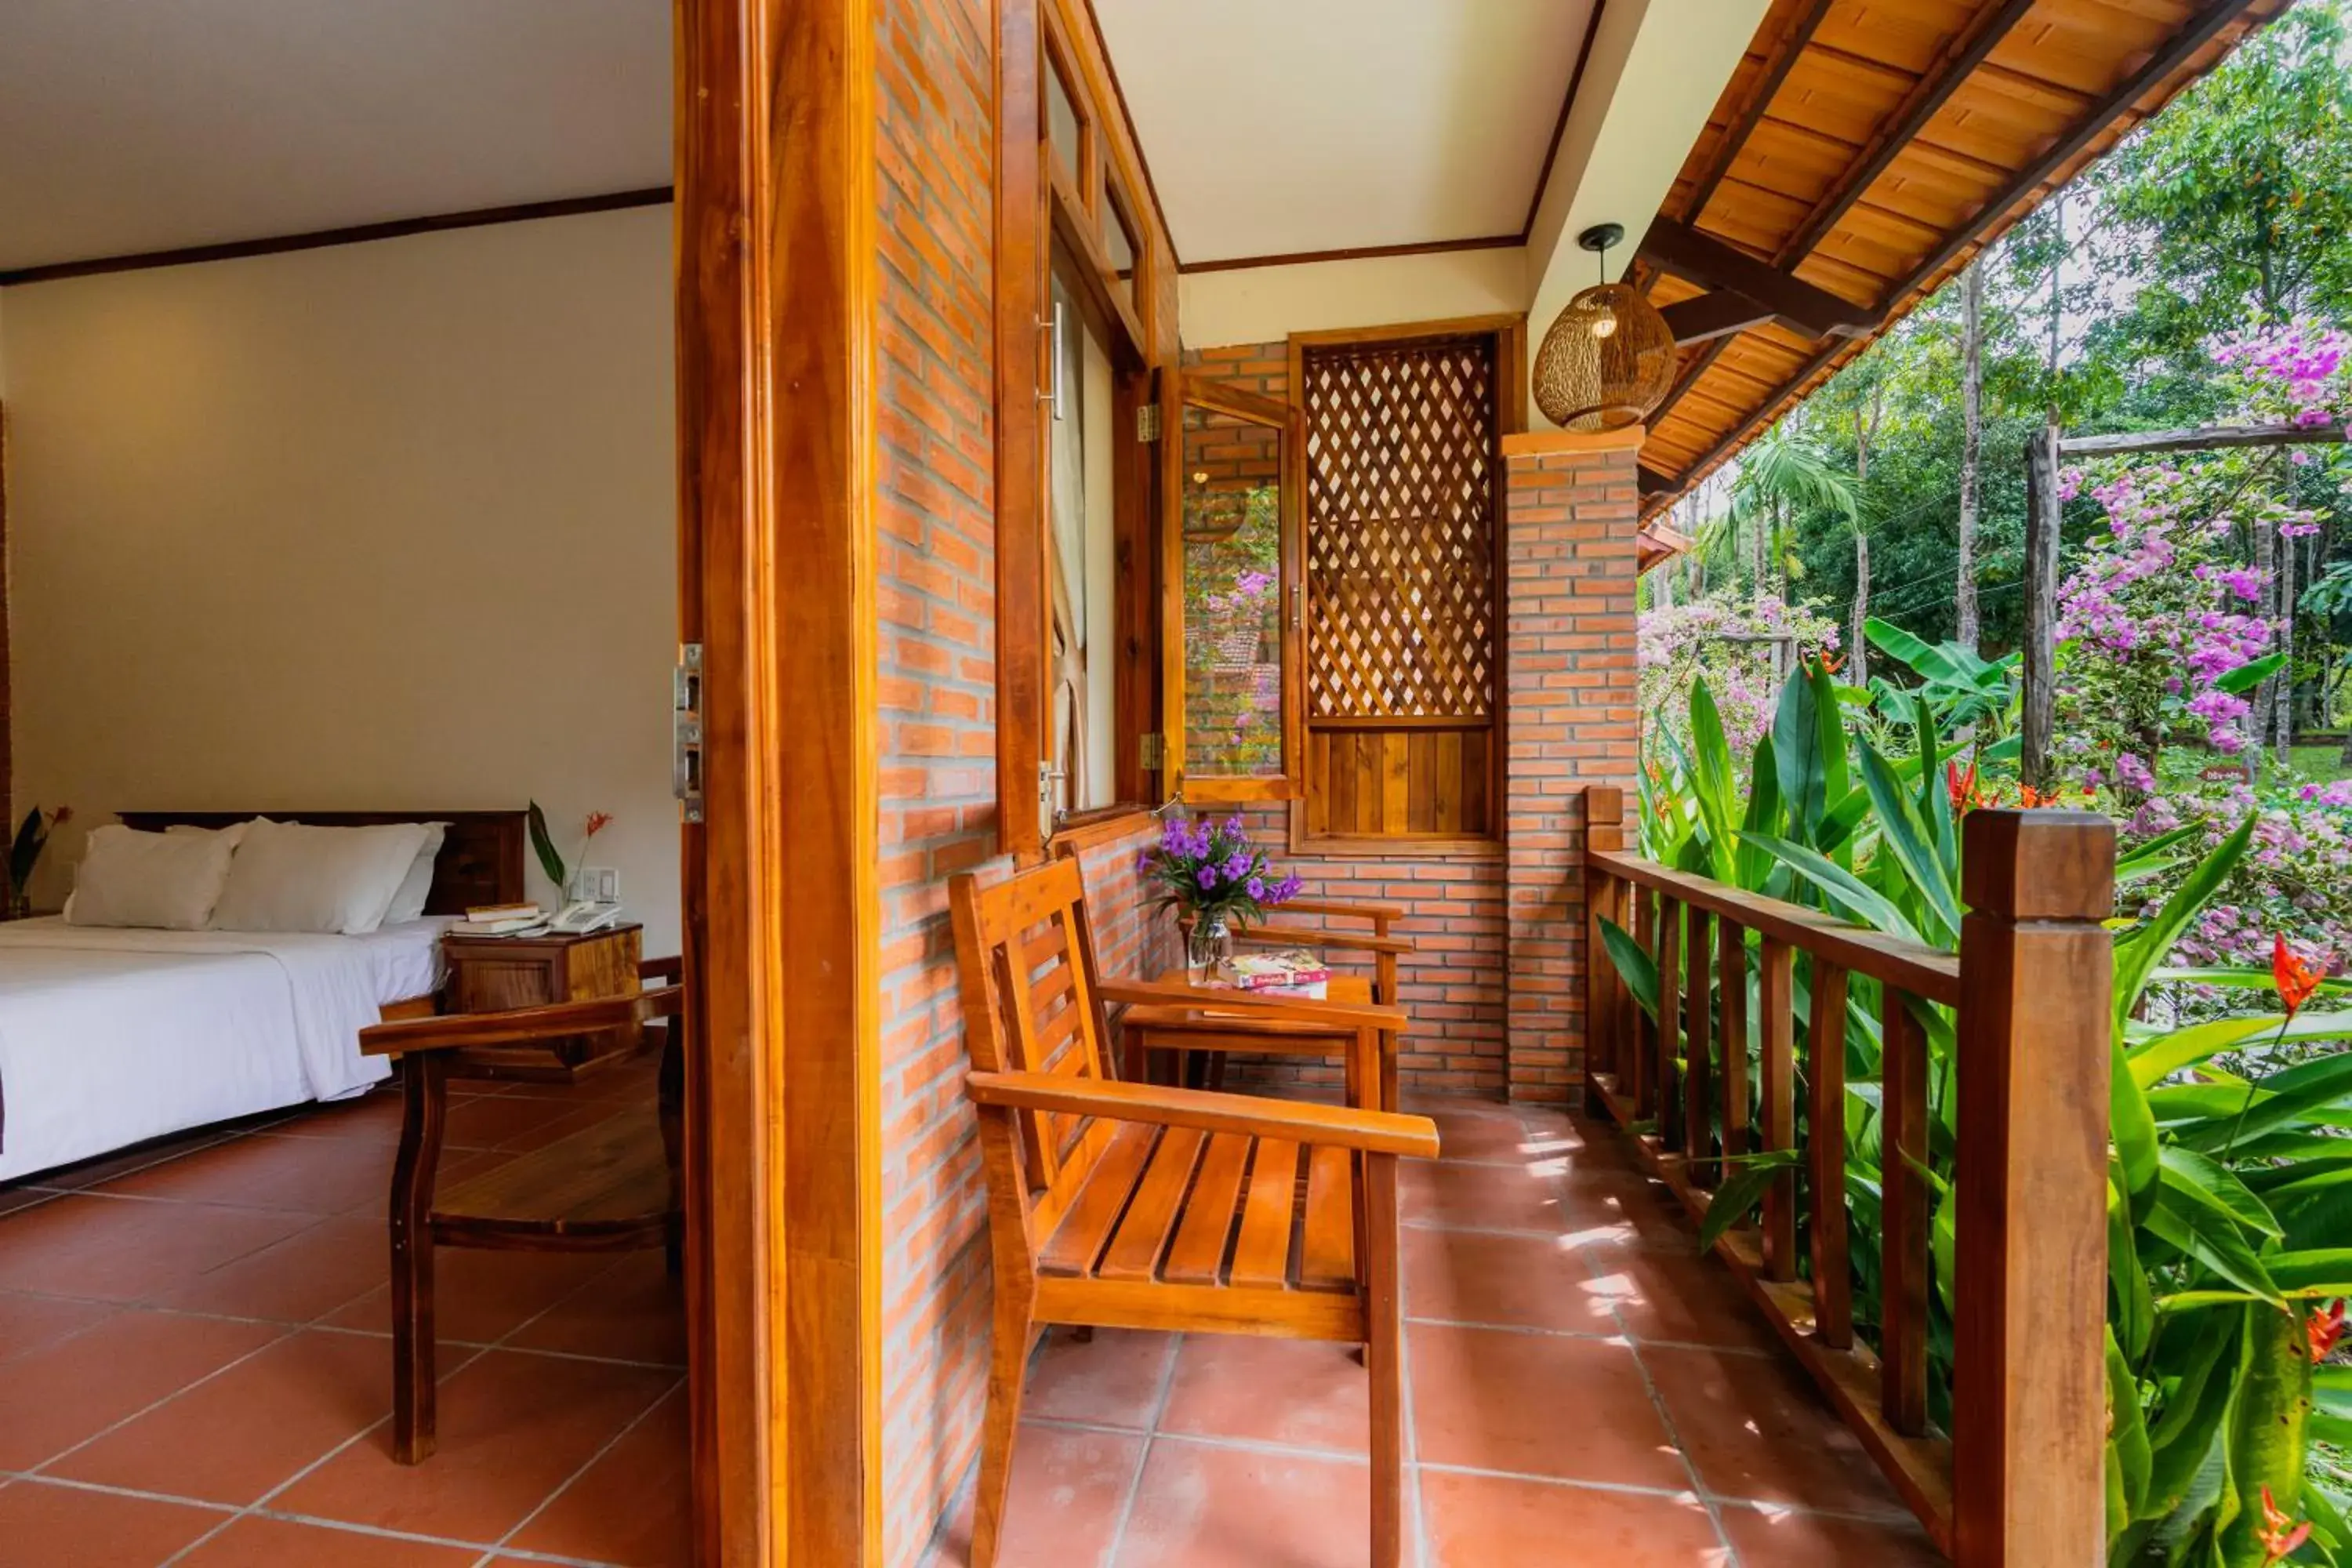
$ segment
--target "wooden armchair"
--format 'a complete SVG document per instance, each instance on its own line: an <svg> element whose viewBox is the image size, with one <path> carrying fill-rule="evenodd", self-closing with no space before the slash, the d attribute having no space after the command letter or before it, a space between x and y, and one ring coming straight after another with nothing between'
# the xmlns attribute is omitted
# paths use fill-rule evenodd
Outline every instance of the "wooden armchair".
<svg viewBox="0 0 2352 1568"><path fill-rule="evenodd" d="M1028 1356L1040 1328L1054 1324L1272 1335L1362 1343L1371 1392L1371 1560L1376 1568L1399 1568L1402 1538L1402 1429L1396 1165L1399 1155L1434 1157L1440 1146L1434 1124L1420 1117L1111 1080L1106 1070L1104 1005L1216 1005L1351 1037L1352 1081L1370 1089L1378 1034L1405 1024L1397 1009L1202 992L1178 983L1114 984L1099 978L1078 865L1062 858L989 887L961 875L950 885L966 1031L974 1068L965 1087L979 1109L995 1274L994 1330L971 1568L995 1568Z"/></svg>
<svg viewBox="0 0 2352 1568"><path fill-rule="evenodd" d="M634 995L483 1014L463 1014L385 1023L361 1031L361 1051L403 1058L404 1119L392 1182L390 1218L395 1458L404 1465L422 1462L436 1447L435 1247L440 1246L534 1251L601 1251L664 1246L677 1269L682 1226L679 1173L682 1052L674 1024L664 1029L659 1091L646 1104L613 1106L613 1116L436 1194L436 1175L447 1110L446 1083L455 1053L472 1047L519 1046L675 1018L682 1004L677 959L643 963L641 973L672 983Z"/></svg>
<svg viewBox="0 0 2352 1568"><path fill-rule="evenodd" d="M1350 1048L1354 1032L1311 1022L1236 1013L1223 992L1213 1008L1159 1003L1131 1007L1120 1017L1127 1078L1148 1081L1153 1052L1171 1052L1178 1061L1203 1063L1207 1088L1223 1089L1227 1052L1343 1058ZM1369 1001L1391 1009L1399 1005L1399 960L1415 951L1412 942L1391 933L1407 911L1392 905L1297 900L1280 906L1285 914L1364 922L1370 931L1309 928L1273 921L1236 933L1236 942L1255 946L1306 947L1372 955L1374 970L1368 991L1360 979L1336 976L1329 988L1332 1002ZM1397 1110L1396 1051L1392 1034L1379 1053L1377 1109Z"/></svg>

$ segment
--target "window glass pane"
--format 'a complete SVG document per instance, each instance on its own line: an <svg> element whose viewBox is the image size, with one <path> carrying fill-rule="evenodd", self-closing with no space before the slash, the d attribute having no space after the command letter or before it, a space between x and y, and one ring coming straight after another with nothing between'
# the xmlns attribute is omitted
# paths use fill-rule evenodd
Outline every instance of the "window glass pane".
<svg viewBox="0 0 2352 1568"><path fill-rule="evenodd" d="M1081 124L1075 102L1064 80L1059 67L1049 56L1045 81L1045 103L1048 138L1055 154L1061 163L1066 175L1075 183L1081 171Z"/></svg>
<svg viewBox="0 0 2352 1568"><path fill-rule="evenodd" d="M1279 776L1284 773L1282 706L1281 432L1202 408L1187 407L1184 417L1183 568L1185 662L1185 773L1194 776Z"/></svg>
<svg viewBox="0 0 2352 1568"><path fill-rule="evenodd" d="M1052 467L1048 538L1050 598L1046 646L1051 781L1050 813L1076 812L1114 803L1116 791L1115 660L1116 622L1112 365L1107 350L1058 276L1054 280L1053 308L1061 325L1059 362L1055 368L1060 395L1048 413Z"/></svg>
<svg viewBox="0 0 2352 1568"><path fill-rule="evenodd" d="M1139 248L1122 191L1115 182L1107 181L1102 224L1102 238L1114 272L1114 285L1118 292L1132 305L1136 304L1136 279L1137 258Z"/></svg>

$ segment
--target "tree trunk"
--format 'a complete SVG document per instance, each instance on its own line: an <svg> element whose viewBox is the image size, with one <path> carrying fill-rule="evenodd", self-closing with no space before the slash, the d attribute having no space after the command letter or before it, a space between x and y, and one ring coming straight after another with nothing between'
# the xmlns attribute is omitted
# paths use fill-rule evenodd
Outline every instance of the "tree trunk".
<svg viewBox="0 0 2352 1568"><path fill-rule="evenodd" d="M1848 658L1849 680L1855 686L1864 685L1867 680L1865 624L1868 617L1868 604L1871 584L1871 567L1867 535L1858 526L1854 533L1856 584L1852 613Z"/></svg>
<svg viewBox="0 0 2352 1568"><path fill-rule="evenodd" d="M1962 379L1964 434L1959 481L1958 535L1957 640L1972 653L1979 648L1980 623L1975 569L1981 439L1982 281L1979 262L1973 258L1963 273Z"/></svg>

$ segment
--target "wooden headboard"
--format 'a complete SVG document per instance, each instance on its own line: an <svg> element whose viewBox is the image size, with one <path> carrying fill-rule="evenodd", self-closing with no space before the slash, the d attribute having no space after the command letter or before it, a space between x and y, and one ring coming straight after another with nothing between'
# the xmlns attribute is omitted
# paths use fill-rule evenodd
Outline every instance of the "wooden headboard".
<svg viewBox="0 0 2352 1568"><path fill-rule="evenodd" d="M428 915L458 915L470 906L518 902L525 898L526 811L271 811L262 812L127 812L120 814L122 823L141 831L160 831L176 825L217 829L263 815L276 821L326 826L363 826L417 822L446 822L449 826L436 862L434 879L425 908Z"/></svg>

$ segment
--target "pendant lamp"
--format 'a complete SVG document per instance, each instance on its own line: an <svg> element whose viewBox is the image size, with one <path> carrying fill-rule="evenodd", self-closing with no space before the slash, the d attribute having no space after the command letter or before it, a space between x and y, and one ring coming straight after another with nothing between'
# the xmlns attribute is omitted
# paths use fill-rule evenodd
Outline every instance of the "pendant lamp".
<svg viewBox="0 0 2352 1568"><path fill-rule="evenodd" d="M1534 366L1533 393L1545 416L1563 429L1588 432L1614 430L1638 424L1663 401L1672 384L1676 359L1673 331L1638 289L1607 280L1606 251L1623 238L1622 226L1606 223L1587 229L1578 236L1579 247L1600 255L1602 281L1576 294L1543 338Z"/></svg>

